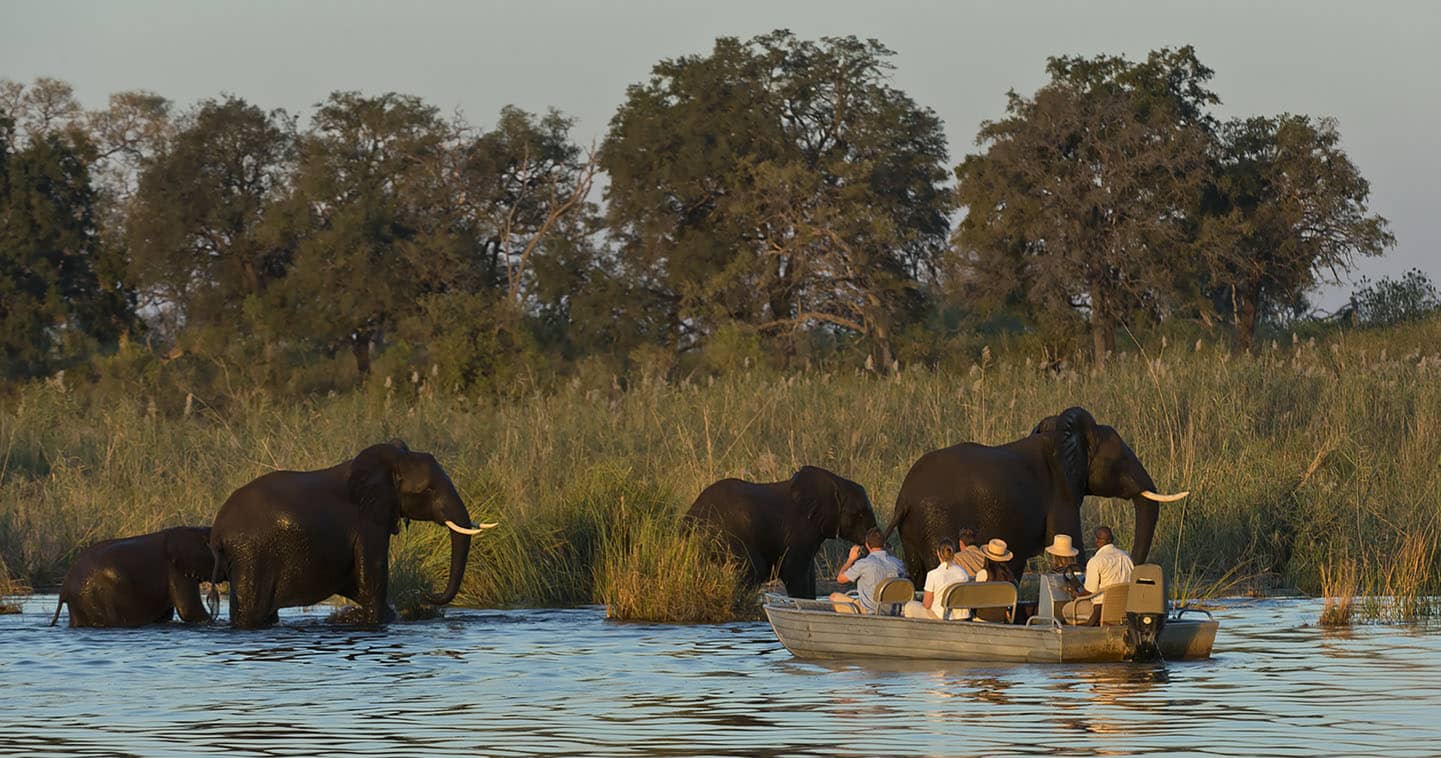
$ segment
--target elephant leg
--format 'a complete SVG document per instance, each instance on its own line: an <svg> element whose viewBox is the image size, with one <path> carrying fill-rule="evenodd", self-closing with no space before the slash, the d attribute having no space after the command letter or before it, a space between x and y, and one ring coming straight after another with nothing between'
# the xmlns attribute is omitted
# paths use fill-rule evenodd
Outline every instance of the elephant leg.
<svg viewBox="0 0 1441 758"><path fill-rule="evenodd" d="M172 568L169 573L169 597L172 607L177 611L184 622L190 624L208 622L211 618L200 595L198 583L188 578L178 571Z"/></svg>
<svg viewBox="0 0 1441 758"><path fill-rule="evenodd" d="M726 539L732 558L740 564L740 568L745 572L744 579L748 587L758 587L770 579L771 564L760 557L760 550L732 536Z"/></svg>
<svg viewBox="0 0 1441 758"><path fill-rule="evenodd" d="M357 540L354 558L356 591L354 599L360 604L363 624L379 624L394 620L394 610L388 605L388 535L373 544L368 544L363 540Z"/></svg>
<svg viewBox="0 0 1441 758"><path fill-rule="evenodd" d="M925 540L919 529L907 524L911 528L904 530L901 536L903 558L907 572L914 586L920 587L924 584L924 580L929 568L925 565L924 558L926 551L924 547Z"/></svg>
<svg viewBox="0 0 1441 758"><path fill-rule="evenodd" d="M781 563L780 576L790 596L811 599L816 598L814 559L814 551L799 550L793 549L786 554Z"/></svg>
<svg viewBox="0 0 1441 758"><path fill-rule="evenodd" d="M254 628L272 624L277 617L276 609L272 607L274 597L273 587L260 576L258 561L249 557L243 558L231 554L230 603L231 626L239 628Z"/></svg>

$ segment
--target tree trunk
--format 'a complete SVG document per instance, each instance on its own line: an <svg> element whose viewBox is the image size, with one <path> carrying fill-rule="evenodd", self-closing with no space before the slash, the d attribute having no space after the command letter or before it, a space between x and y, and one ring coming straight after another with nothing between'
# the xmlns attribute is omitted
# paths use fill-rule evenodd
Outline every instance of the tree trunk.
<svg viewBox="0 0 1441 758"><path fill-rule="evenodd" d="M1258 317L1259 287L1252 286L1242 290L1236 290L1236 309L1238 346L1244 352L1250 353L1253 349Z"/></svg>
<svg viewBox="0 0 1441 758"><path fill-rule="evenodd" d="M1091 330L1093 342L1093 358L1097 365L1104 364L1108 355L1114 351L1116 346L1115 337L1116 324L1104 307L1098 307L1093 310L1091 320Z"/></svg>
<svg viewBox="0 0 1441 758"><path fill-rule="evenodd" d="M863 324L873 344L872 356L877 360L877 373L884 374L889 372L894 361L889 332L889 315L885 310L881 299L873 293L866 293L868 306L863 314Z"/></svg>
<svg viewBox="0 0 1441 758"><path fill-rule="evenodd" d="M354 332L351 337L352 343L352 352L355 358L358 374L363 378L368 376L371 366L371 334L368 330Z"/></svg>

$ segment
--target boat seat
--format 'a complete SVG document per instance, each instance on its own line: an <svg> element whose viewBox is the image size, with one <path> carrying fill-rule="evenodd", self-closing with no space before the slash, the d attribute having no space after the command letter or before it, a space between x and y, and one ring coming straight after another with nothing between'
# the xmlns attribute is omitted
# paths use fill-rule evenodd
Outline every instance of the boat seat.
<svg viewBox="0 0 1441 758"><path fill-rule="evenodd" d="M1100 625L1104 626L1124 623L1126 618L1126 612L1131 587L1131 583L1117 583L1101 588L1102 599L1101 608Z"/></svg>
<svg viewBox="0 0 1441 758"><path fill-rule="evenodd" d="M1125 611L1131 613L1164 615L1166 611L1167 598L1162 569L1158 564L1144 564L1134 567L1130 589L1125 604Z"/></svg>
<svg viewBox="0 0 1441 758"><path fill-rule="evenodd" d="M876 615L884 615L897 616L901 615L900 608L905 603L913 600L915 595L914 586L910 580L905 578L892 578L881 583L876 593Z"/></svg>
<svg viewBox="0 0 1441 758"><path fill-rule="evenodd" d="M940 601L941 612L940 617L944 620L950 620L953 611L962 609L973 610L985 608L1007 608L1007 619L1014 618L1017 599L1017 585L1002 581L991 582L970 582L954 583L942 589Z"/></svg>
<svg viewBox="0 0 1441 758"><path fill-rule="evenodd" d="M1035 617L1045 620L1053 619L1061 621L1064 617L1063 609L1072 598L1066 589L1064 576L1057 573L1044 573L1039 576L1038 601Z"/></svg>

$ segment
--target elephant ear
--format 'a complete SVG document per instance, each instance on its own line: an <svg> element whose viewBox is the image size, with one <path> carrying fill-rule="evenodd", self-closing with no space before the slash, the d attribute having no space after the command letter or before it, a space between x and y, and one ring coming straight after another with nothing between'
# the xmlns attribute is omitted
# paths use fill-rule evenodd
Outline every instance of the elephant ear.
<svg viewBox="0 0 1441 758"><path fill-rule="evenodd" d="M829 532L839 528L839 500L833 474L820 468L812 466L803 466L792 478L789 485L791 500L804 508L807 520L817 525L824 531Z"/></svg>
<svg viewBox="0 0 1441 758"><path fill-rule="evenodd" d="M390 443L384 443L365 448L352 462L347 487L350 500L361 510L362 514L379 524L392 533L398 533L400 514L400 505L396 479L396 469L401 457L407 454L405 449Z"/></svg>
<svg viewBox="0 0 1441 758"><path fill-rule="evenodd" d="M1090 441L1096 424L1094 419L1088 411L1080 407L1071 407L1052 419L1056 419L1052 429L1058 434L1057 454L1069 481L1078 493L1084 494L1087 490L1090 449Z"/></svg>

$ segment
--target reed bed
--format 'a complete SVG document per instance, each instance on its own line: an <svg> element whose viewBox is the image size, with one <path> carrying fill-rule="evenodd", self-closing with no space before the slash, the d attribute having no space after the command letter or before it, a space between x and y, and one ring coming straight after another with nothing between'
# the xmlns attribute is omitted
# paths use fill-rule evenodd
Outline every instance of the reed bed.
<svg viewBox="0 0 1441 758"><path fill-rule="evenodd" d="M235 389L222 398L193 398L190 414L155 412L178 403L152 397L153 379L107 401L44 382L24 387L0 407L0 557L24 583L53 588L76 552L90 542L178 524L206 524L231 490L269 470L321 468L351 456L367 444L395 436L438 456L478 520L502 524L476 539L458 603L475 607L609 602L613 615L677 618L692 596L700 618L725 605L726 586L698 588L703 576L667 576L699 553L677 528L679 516L705 484L726 476L776 482L806 463L825 467L866 485L883 524L910 463L926 451L967 439L994 444L1024 436L1043 417L1080 404L1122 433L1164 490L1190 489L1192 497L1163 508L1152 557L1180 581L1214 582L1244 565L1248 583L1320 592L1334 554L1356 555L1363 578L1400 564L1379 589L1435 595L1436 547L1402 556L1403 537L1437 520L1441 502L1441 358L1441 319L1397 328L1275 341L1246 356L1205 341L1135 345L1096 368L1054 370L1019 349L980 352L957 368L912 369L884 376L861 368L786 374L742 367L721 376L582 376L545 393L503 401L454 395L418 382L374 380L362 389L336 396L284 402L260 390ZM414 523L394 542L396 582L443 587L448 545L443 528ZM1085 527L1108 523L1129 543L1132 506L1122 501L1094 501L1082 508Z"/></svg>
<svg viewBox="0 0 1441 758"><path fill-rule="evenodd" d="M0 557L0 614L15 614L20 612L19 598L32 593L32 589L16 578L12 576L4 560Z"/></svg>

